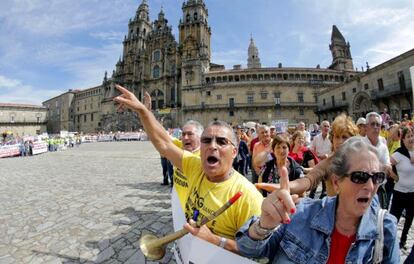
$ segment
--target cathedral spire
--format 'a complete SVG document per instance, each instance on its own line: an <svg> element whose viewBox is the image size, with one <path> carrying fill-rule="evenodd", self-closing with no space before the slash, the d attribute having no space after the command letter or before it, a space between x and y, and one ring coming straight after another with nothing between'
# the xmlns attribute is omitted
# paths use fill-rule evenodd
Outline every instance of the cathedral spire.
<svg viewBox="0 0 414 264"><path fill-rule="evenodd" d="M334 25L332 26L331 43L329 46L332 56L332 63L329 67L330 69L341 70L354 70L350 49L350 44L345 39L337 27Z"/></svg>
<svg viewBox="0 0 414 264"><path fill-rule="evenodd" d="M261 63L260 61L258 49L255 44L251 33L249 48L248 49L248 60L247 67L250 68L261 68Z"/></svg>

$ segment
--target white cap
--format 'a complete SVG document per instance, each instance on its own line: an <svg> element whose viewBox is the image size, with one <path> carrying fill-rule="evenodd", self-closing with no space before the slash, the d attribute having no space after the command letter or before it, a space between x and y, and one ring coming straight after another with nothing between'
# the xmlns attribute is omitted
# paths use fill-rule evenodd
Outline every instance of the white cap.
<svg viewBox="0 0 414 264"><path fill-rule="evenodd" d="M366 123L366 119L362 117L361 117L357 120L356 124L357 126L362 124L365 125Z"/></svg>

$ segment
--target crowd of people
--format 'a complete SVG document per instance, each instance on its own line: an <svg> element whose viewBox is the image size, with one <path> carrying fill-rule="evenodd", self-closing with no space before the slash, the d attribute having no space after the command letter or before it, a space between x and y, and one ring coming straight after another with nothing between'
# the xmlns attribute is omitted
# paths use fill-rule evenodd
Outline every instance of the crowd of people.
<svg viewBox="0 0 414 264"><path fill-rule="evenodd" d="M49 134L18 136L8 133L2 134L0 138L0 158L7 157L14 157L18 156L22 157L31 156L47 152L53 152L65 150L75 147L79 147L83 143L101 142L122 141L143 141L147 140L147 136L145 132L141 130L133 132L97 133L84 134L72 132L60 134Z"/></svg>
<svg viewBox="0 0 414 264"><path fill-rule="evenodd" d="M160 154L173 165L173 183L188 222L184 227L193 235L246 257L265 258L272 263L399 263L401 248L405 248L408 231L412 223L414 206L409 203L414 193L414 141L413 122L406 117L402 121L393 122L385 111L381 114L372 112L355 122L344 114L337 116L333 122L324 121L310 132L306 130L303 122L299 123L295 131L277 131L274 127L258 124L254 127L233 126L221 121L213 121L205 129L196 121L192 120L183 125L180 138L172 137L155 118L150 109L151 95L145 94L142 102L126 89L116 85L121 94L114 99L121 111L128 108L137 113L149 138ZM244 194L244 198L213 221L199 227L200 219L221 207L240 189ZM405 223L401 237L397 237L397 222L405 211ZM323 182L322 193L319 198L315 200L315 189ZM414 253L412 249L405 263L413 263Z"/></svg>

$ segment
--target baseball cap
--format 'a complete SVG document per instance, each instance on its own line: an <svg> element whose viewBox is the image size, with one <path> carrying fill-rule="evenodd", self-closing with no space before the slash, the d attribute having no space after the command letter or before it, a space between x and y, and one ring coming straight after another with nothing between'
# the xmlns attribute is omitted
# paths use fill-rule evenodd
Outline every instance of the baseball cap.
<svg viewBox="0 0 414 264"><path fill-rule="evenodd" d="M357 120L356 124L357 126L362 124L365 125L366 123L366 119L362 117L361 117Z"/></svg>

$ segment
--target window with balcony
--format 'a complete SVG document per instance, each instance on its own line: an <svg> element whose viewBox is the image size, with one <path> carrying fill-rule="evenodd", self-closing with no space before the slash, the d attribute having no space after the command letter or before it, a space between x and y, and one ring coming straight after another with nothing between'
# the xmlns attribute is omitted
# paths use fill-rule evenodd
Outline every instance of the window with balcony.
<svg viewBox="0 0 414 264"><path fill-rule="evenodd" d="M275 100L275 104L278 105L282 104L281 103L281 96L280 92L275 92L277 93L274 93Z"/></svg>
<svg viewBox="0 0 414 264"><path fill-rule="evenodd" d="M298 92L300 93L297 93L298 98L298 102L303 103L304 101L304 94L302 92Z"/></svg>
<svg viewBox="0 0 414 264"><path fill-rule="evenodd" d="M380 77L377 81L378 85L378 89L379 91L383 91L384 89L383 79L381 78Z"/></svg>
<svg viewBox="0 0 414 264"><path fill-rule="evenodd" d="M229 106L230 108L234 108L234 102L235 104L234 98L229 98Z"/></svg>
<svg viewBox="0 0 414 264"><path fill-rule="evenodd" d="M405 79L403 71L399 71L397 74L398 77L400 90L405 90L406 88Z"/></svg>

